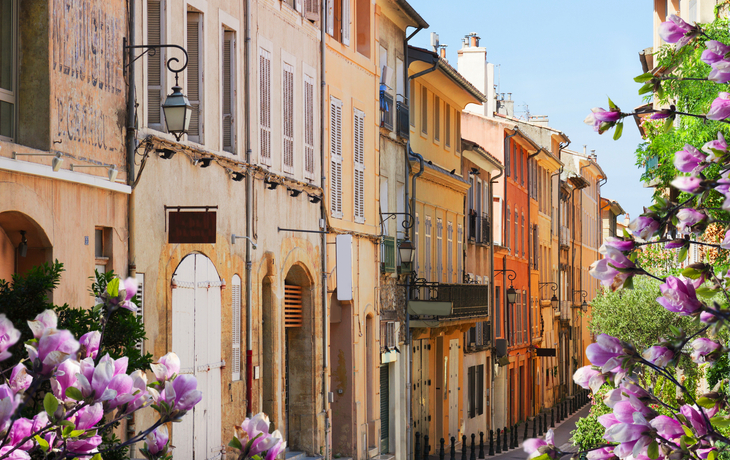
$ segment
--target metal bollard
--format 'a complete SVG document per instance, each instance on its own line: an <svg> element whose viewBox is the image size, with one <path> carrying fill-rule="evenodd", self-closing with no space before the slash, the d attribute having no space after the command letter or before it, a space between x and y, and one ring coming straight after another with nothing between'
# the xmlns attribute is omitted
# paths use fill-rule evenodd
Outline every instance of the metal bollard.
<svg viewBox="0 0 730 460"><path fill-rule="evenodd" d="M462 435L462 455L461 460L467 460L467 439L466 435Z"/></svg>
<svg viewBox="0 0 730 460"><path fill-rule="evenodd" d="M445 440L446 439L442 438L440 440L440 447L439 456L439 460L444 460L445 458Z"/></svg>
<svg viewBox="0 0 730 460"><path fill-rule="evenodd" d="M523 442L528 438L528 420L525 421L524 429Z"/></svg>
<svg viewBox="0 0 730 460"><path fill-rule="evenodd" d="M470 460L476 460L475 440L476 435L473 432L471 435L471 451Z"/></svg>
<svg viewBox="0 0 730 460"><path fill-rule="evenodd" d="M414 456L415 460L416 459L420 458L420 432L416 432L415 435Z"/></svg>
<svg viewBox="0 0 730 460"><path fill-rule="evenodd" d="M518 438L519 428L518 430L519 424L516 424L514 427L513 442L513 448L517 448L519 444Z"/></svg>
<svg viewBox="0 0 730 460"><path fill-rule="evenodd" d="M541 414L538 414L537 418L538 428L538 437L542 437L544 432L543 430L543 426L542 422L543 418Z"/></svg>
<svg viewBox="0 0 730 460"><path fill-rule="evenodd" d="M543 423L542 425L544 429L544 432L547 432L548 428L547 421L547 412L543 413Z"/></svg>
<svg viewBox="0 0 730 460"><path fill-rule="evenodd" d="M532 436L533 438L537 438L537 428L539 416L539 414L537 414L533 419L533 429Z"/></svg>
<svg viewBox="0 0 730 460"><path fill-rule="evenodd" d="M488 455L493 457L495 453L494 448L494 431L490 429L489 434L489 446Z"/></svg>
<svg viewBox="0 0 730 460"><path fill-rule="evenodd" d="M555 408L551 408L551 427L555 427L555 415L554 417Z"/></svg>
<svg viewBox="0 0 730 460"><path fill-rule="evenodd" d="M423 460L428 460L429 454L430 452L429 437L427 434L424 436L423 455Z"/></svg>
<svg viewBox="0 0 730 460"><path fill-rule="evenodd" d="M451 444L450 449L450 459L452 460L456 460L456 454L455 441L455 437L452 436L450 439Z"/></svg>
<svg viewBox="0 0 730 460"><path fill-rule="evenodd" d="M498 454L502 453L501 442L500 434L500 430L501 429L497 428L496 433L496 453Z"/></svg>
<svg viewBox="0 0 730 460"><path fill-rule="evenodd" d="M504 427L503 434L503 451L507 452L509 449L508 445L507 432L508 431L506 427Z"/></svg>
<svg viewBox="0 0 730 460"><path fill-rule="evenodd" d="M479 454L478 458L480 459L484 459L485 458L484 453L484 432L481 432L480 430L480 437L479 450Z"/></svg>

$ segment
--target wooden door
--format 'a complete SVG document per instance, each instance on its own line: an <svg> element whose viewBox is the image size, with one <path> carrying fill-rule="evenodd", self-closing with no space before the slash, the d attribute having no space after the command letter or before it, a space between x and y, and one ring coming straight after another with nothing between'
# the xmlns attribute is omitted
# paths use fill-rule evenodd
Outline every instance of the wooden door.
<svg viewBox="0 0 730 460"><path fill-rule="evenodd" d="M458 401L459 387L459 339L452 339L449 343L449 377L448 388L449 410L449 438L453 436L459 439Z"/></svg>

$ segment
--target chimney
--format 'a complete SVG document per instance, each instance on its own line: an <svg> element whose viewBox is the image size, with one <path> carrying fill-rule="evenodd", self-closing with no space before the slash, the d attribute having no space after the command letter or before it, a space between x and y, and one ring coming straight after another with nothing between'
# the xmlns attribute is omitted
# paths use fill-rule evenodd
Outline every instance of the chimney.
<svg viewBox="0 0 730 460"><path fill-rule="evenodd" d="M625 213L624 221L624 225L627 227L629 226L630 222L630 217L628 212Z"/></svg>
<svg viewBox="0 0 730 460"><path fill-rule="evenodd" d="M439 45L439 55L440 57L448 62L447 58L446 57L446 47L449 45L443 44L441 45Z"/></svg>
<svg viewBox="0 0 730 460"><path fill-rule="evenodd" d="M457 68L460 74L464 76L469 82L487 97L487 101L484 105L474 104L467 104L465 111L479 114L491 117L495 111L496 100L495 93L494 65L487 62L487 53L486 48L479 46L480 38L475 31L464 36L461 49L458 50L458 55Z"/></svg>

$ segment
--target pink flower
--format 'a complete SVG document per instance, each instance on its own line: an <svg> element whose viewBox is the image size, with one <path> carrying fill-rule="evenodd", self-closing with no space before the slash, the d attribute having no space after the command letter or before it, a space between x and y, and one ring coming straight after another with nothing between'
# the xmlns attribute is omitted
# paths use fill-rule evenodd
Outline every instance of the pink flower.
<svg viewBox="0 0 730 460"><path fill-rule="evenodd" d="M724 92L720 92L717 97L712 103L710 109L706 115L706 118L710 120L723 120L730 117L730 93Z"/></svg>
<svg viewBox="0 0 730 460"><path fill-rule="evenodd" d="M694 286L690 281L686 282L674 276L669 276L664 284L659 287L662 294L656 301L668 310L684 316L690 315L702 308L702 304L697 298Z"/></svg>
<svg viewBox="0 0 730 460"><path fill-rule="evenodd" d="M650 425L656 430L658 434L666 439L675 439L685 434L684 431L680 423L672 418L664 415L659 415L650 421Z"/></svg>
<svg viewBox="0 0 730 460"><path fill-rule="evenodd" d="M609 111L602 108L597 107L592 109L592 113L588 115L584 121L585 123L593 126L595 131L601 134L622 118L622 114L618 109Z"/></svg>
<svg viewBox="0 0 730 460"><path fill-rule="evenodd" d="M658 32L663 41L667 43L676 43L676 48L679 49L688 43L696 32L697 30L696 26L692 26L677 16L675 15L670 15L667 21L660 24L658 28Z"/></svg>
<svg viewBox="0 0 730 460"><path fill-rule="evenodd" d="M19 444L32 433L31 429L32 429L33 422L26 418L21 417L13 423L8 436L9 443L14 446ZM32 440L28 440L22 444L19 448L23 450L27 451L33 448L34 444Z"/></svg>
<svg viewBox="0 0 730 460"><path fill-rule="evenodd" d="M648 361L658 366L662 367L666 367L668 363L672 361L674 357L674 352L671 350L663 346L652 346L643 353L643 357Z"/></svg>
<svg viewBox="0 0 730 460"><path fill-rule="evenodd" d="M684 149L675 153L674 162L675 167L681 172L690 173L698 172L705 168L700 168L700 167L706 159L706 155L693 146L685 143Z"/></svg>
<svg viewBox="0 0 730 460"><path fill-rule="evenodd" d="M635 242L632 240L626 240L622 238L610 237L605 238L604 246L611 247L620 251L625 252L633 250L635 246Z"/></svg>
<svg viewBox="0 0 730 460"><path fill-rule="evenodd" d="M20 331L15 328L11 321L7 318L5 314L0 314L0 361L8 359L11 355L8 349L17 343L21 335Z"/></svg>
<svg viewBox="0 0 730 460"><path fill-rule="evenodd" d="M11 452L10 451L16 447L13 446L7 446L0 448L0 456L7 460L30 460L31 458L29 454L25 451L20 449L15 450ZM7 457L4 456L7 455Z"/></svg>
<svg viewBox="0 0 730 460"><path fill-rule="evenodd" d="M707 161L718 162L721 160L721 156L727 153L727 144L722 133L718 131L718 139L707 142L701 149L708 154ZM720 156L717 156L719 152Z"/></svg>
<svg viewBox="0 0 730 460"><path fill-rule="evenodd" d="M281 452L285 451L288 442L281 441L274 446L268 450L264 460L274 460L278 457ZM277 429L272 435L277 437L281 440L281 435Z"/></svg>
<svg viewBox="0 0 730 460"><path fill-rule="evenodd" d="M619 422L624 423L634 423L636 413L641 414L644 418L652 417L655 415L654 411L643 404L634 396L631 396L627 399L616 403L613 408L613 412Z"/></svg>
<svg viewBox="0 0 730 460"><path fill-rule="evenodd" d="M702 189L701 184L702 182L700 178L692 176L677 176L670 184L681 191L688 193L695 194L699 193Z"/></svg>
<svg viewBox="0 0 730 460"><path fill-rule="evenodd" d="M29 326L34 335L34 338L39 339L43 335L46 330L51 329L57 329L57 317L56 313L52 310L49 309L37 315L35 319L31 321L27 321Z"/></svg>
<svg viewBox="0 0 730 460"><path fill-rule="evenodd" d="M625 354L622 346L620 340L606 334L600 334L597 338L595 343L590 344L586 349L586 355L590 361L595 366L602 367L605 371L609 371L620 364L618 357Z"/></svg>
<svg viewBox="0 0 730 460"><path fill-rule="evenodd" d="M692 231L692 227L705 220L707 216L702 212L694 209L688 208L683 208L678 211L676 215L678 220L677 229L680 232L684 233L688 233Z"/></svg>
<svg viewBox="0 0 730 460"><path fill-rule="evenodd" d="M593 277L599 279L604 285L609 287L613 290L623 285L626 279L631 276L630 269L635 268L635 264L621 252L613 247L604 246L598 251L604 254L604 258L593 262L590 267L589 272ZM620 269L630 270L623 272Z"/></svg>
<svg viewBox="0 0 730 460"><path fill-rule="evenodd" d="M19 393L23 392L28 389L31 384L33 379L27 372L25 365L20 363L13 368L10 379L10 387L15 393Z"/></svg>
<svg viewBox="0 0 730 460"><path fill-rule="evenodd" d="M613 452L613 447L604 447L599 449L588 452L586 456L587 460L611 460L616 458L616 456Z"/></svg>
<svg viewBox="0 0 730 460"><path fill-rule="evenodd" d="M16 395L7 384L2 384L0 387L0 432L4 432L9 428L11 419L22 399L21 395Z"/></svg>
<svg viewBox="0 0 730 460"><path fill-rule="evenodd" d="M554 434L552 429L549 429L545 436L545 440L537 438L532 438L524 441L523 446L524 452L529 454L528 459L534 458L539 456L545 453L545 448L549 448L554 447Z"/></svg>
<svg viewBox="0 0 730 460"><path fill-rule="evenodd" d="M92 331L88 333L83 335L79 340L80 346L80 360L89 357L95 359L99 351L101 335L99 331Z"/></svg>
<svg viewBox="0 0 730 460"><path fill-rule="evenodd" d="M158 362L151 365L151 368L155 376L160 383L171 379L174 375L179 373L180 369L180 358L173 352L169 352L158 360Z"/></svg>
<svg viewBox="0 0 730 460"><path fill-rule="evenodd" d="M145 444L147 449L151 454L156 455L165 450L167 446L169 439L168 431L166 425L162 425L156 429L148 434L145 440Z"/></svg>
<svg viewBox="0 0 730 460"><path fill-rule="evenodd" d="M80 345L68 330L58 330L54 328L46 328L42 336L38 339L37 348L26 344L29 357L34 364L38 360L42 365L41 372L48 375L53 369L53 368L70 357L74 358Z"/></svg>
<svg viewBox="0 0 730 460"><path fill-rule="evenodd" d="M650 217L646 216L640 216L630 223L628 228L635 236L640 238L643 240L647 240L653 236L655 232L659 229L659 222Z"/></svg>
<svg viewBox="0 0 730 460"><path fill-rule="evenodd" d="M730 229L728 229L725 234L724 238L720 245L722 249L730 249Z"/></svg>
<svg viewBox="0 0 730 460"><path fill-rule="evenodd" d="M692 428L697 436L701 437L705 436L708 432L708 426L705 419L699 411L694 407L688 405L684 405L679 409L682 414L692 426ZM708 419L712 416L708 415Z"/></svg>
<svg viewBox="0 0 730 460"><path fill-rule="evenodd" d="M182 375L178 375L173 382L169 381L165 382L165 388L160 396L173 410L185 412L192 409L196 404L202 400L202 392L197 389L197 380L193 375L186 374Z"/></svg>
<svg viewBox="0 0 730 460"><path fill-rule="evenodd" d="M93 397L95 402L108 401L116 397L116 391L112 389L108 388L111 381L114 376L114 366L110 361L102 361L94 368L91 379L82 373L77 373L78 386L84 398L88 398Z"/></svg>
<svg viewBox="0 0 730 460"><path fill-rule="evenodd" d="M73 360L66 360L59 365L56 371L56 375L51 380L51 387L55 396L62 401L67 401L70 399L66 397L65 393L68 388L72 386L76 386L77 379L76 374L80 372L80 367L79 363Z"/></svg>
<svg viewBox="0 0 730 460"><path fill-rule="evenodd" d="M721 348L720 344L712 340L705 338L697 338L690 344L694 350L691 354L692 360L697 363L711 362L716 360L718 357L716 352Z"/></svg>
<svg viewBox="0 0 730 460"><path fill-rule="evenodd" d="M591 389L595 394L605 381L605 377L597 370L596 370L591 366L585 366L580 368L574 373L573 378L575 383L585 389Z"/></svg>

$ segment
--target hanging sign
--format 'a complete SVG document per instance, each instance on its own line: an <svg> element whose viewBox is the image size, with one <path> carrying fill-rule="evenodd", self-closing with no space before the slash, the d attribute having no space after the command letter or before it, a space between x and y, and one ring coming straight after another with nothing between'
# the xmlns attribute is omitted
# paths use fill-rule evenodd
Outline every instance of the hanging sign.
<svg viewBox="0 0 730 460"><path fill-rule="evenodd" d="M216 240L216 211L207 211L203 212L195 211L170 211L168 214L168 244L189 244L204 243L215 244Z"/></svg>

